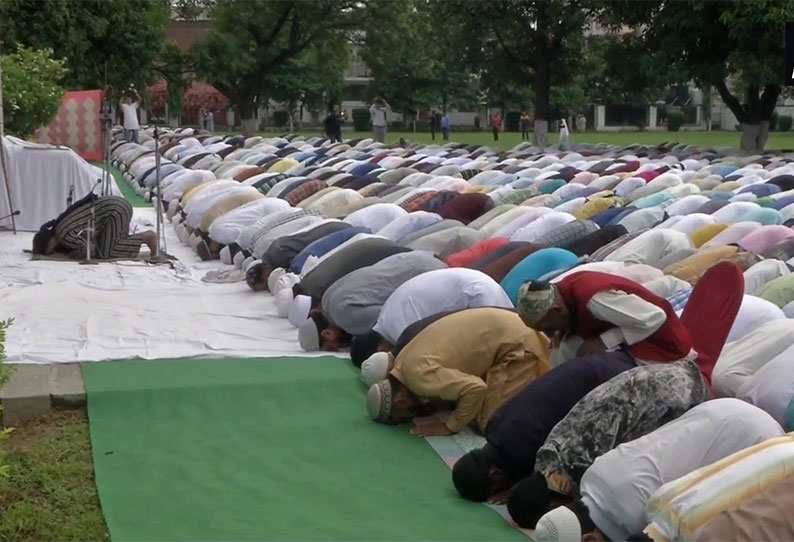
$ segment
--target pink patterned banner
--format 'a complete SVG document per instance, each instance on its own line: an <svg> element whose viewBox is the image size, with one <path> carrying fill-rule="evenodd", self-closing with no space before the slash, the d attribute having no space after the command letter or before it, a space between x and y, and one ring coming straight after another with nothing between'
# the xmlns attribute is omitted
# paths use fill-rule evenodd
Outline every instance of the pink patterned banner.
<svg viewBox="0 0 794 542"><path fill-rule="evenodd" d="M86 160L102 160L102 144L100 112L102 100L102 90L90 90L88 91L71 91L65 93L56 116L49 125L38 130L37 138L40 143L56 144L70 147Z"/></svg>

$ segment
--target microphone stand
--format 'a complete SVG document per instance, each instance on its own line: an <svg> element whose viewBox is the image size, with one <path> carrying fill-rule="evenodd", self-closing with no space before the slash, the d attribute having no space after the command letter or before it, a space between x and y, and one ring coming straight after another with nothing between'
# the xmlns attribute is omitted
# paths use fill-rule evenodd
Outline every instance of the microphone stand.
<svg viewBox="0 0 794 542"><path fill-rule="evenodd" d="M155 253L151 255L150 260L153 263L162 263L169 260L165 244L163 222L163 212L161 194L161 174L160 170L161 156L159 149L160 140L159 123L157 120L153 119L154 126L155 178L156 183L154 196L156 201L155 205L156 213L156 229L157 249Z"/></svg>
<svg viewBox="0 0 794 542"><path fill-rule="evenodd" d="M95 198L92 198L90 202L90 216L88 224L84 231L86 238L86 258L80 263L84 265L97 265L96 261L92 259L92 253L91 248L92 244L95 239ZM92 194L98 185L99 186L103 183L103 179L101 177L94 186L91 191Z"/></svg>

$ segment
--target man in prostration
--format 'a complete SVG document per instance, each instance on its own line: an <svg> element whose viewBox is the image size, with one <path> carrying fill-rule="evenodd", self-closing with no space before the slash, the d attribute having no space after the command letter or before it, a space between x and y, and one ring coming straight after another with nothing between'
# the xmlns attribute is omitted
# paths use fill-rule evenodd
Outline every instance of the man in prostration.
<svg viewBox="0 0 794 542"><path fill-rule="evenodd" d="M668 302L634 281L616 275L590 271L582 271L570 275L556 284L529 281L520 287L518 307L519 313L527 325L557 339L564 359L624 348L641 364L670 362L687 359L694 360L696 356L689 333Z"/></svg>
<svg viewBox="0 0 794 542"><path fill-rule="evenodd" d="M366 359L377 352L388 352L409 325L425 317L441 312L468 308L493 306L512 309L513 305L504 290L492 279L479 271L463 268L450 268L430 271L407 281L395 290L383 305L377 321L370 332L354 337L351 346L351 359L354 365L361 366ZM385 369L382 376L386 376Z"/></svg>
<svg viewBox="0 0 794 542"><path fill-rule="evenodd" d="M431 253L424 251L412 251L392 255L373 265L356 270L340 278L327 289L322 298L319 308L314 309L299 330L299 341L302 348L307 351L336 351L349 347L353 335L359 335L371 330L377 319L384 303L397 288L410 279L429 271L448 268L445 264Z"/></svg>
<svg viewBox="0 0 794 542"><path fill-rule="evenodd" d="M783 435L783 429L768 413L739 399L717 399L697 405L677 419L642 437L622 444L596 459L582 477L580 499L573 500L547 513L538 521L534 538L538 542L581 542L585 537L592 542L606 540L623 540L646 527L645 509L652 494L662 485L759 443ZM686 453L671 453L671 450L680 450Z"/></svg>
<svg viewBox="0 0 794 542"><path fill-rule="evenodd" d="M92 193L76 202L55 219L44 224L34 236L32 250L34 254L45 255L62 254L73 259L82 259L86 257L86 234L93 216L94 229L91 247L91 258L102 259L134 258L138 256L142 244L146 244L153 255L157 253L157 239L154 231L146 231L133 235L128 234L133 211L131 205L123 197L111 196L99 197Z"/></svg>
<svg viewBox="0 0 794 542"><path fill-rule="evenodd" d="M555 425L536 455L534 473L512 487L508 501L508 511L515 522L524 528L534 528L537 520L551 508L575 495L582 476L597 458L621 444L641 437L677 418L690 409L706 400L709 394L706 383L697 365L690 360L671 363L639 366L621 373L593 390L576 403L562 420Z"/></svg>
<svg viewBox="0 0 794 542"><path fill-rule="evenodd" d="M504 404L494 413L485 429L486 444L483 448L470 451L458 460L454 466L452 474L453 482L461 497L477 502L488 500L502 501L506 498L504 494L515 484L533 473L537 451L544 443L554 426L567 415L571 408L590 391L619 374L636 366L634 359L625 352L618 351L573 359L551 370L530 383Z"/></svg>
<svg viewBox="0 0 794 542"><path fill-rule="evenodd" d="M411 432L418 436L447 435L458 432L471 422L475 422L482 431L494 411L523 387L548 370L548 339L542 334L527 328L513 310L491 307L482 307L455 312L434 322L421 332L400 352L386 378L371 386L367 395L367 409L371 418L382 423L396 424L414 419L415 425ZM423 410L420 398L455 402L455 407L445 423L433 417L416 419Z"/></svg>

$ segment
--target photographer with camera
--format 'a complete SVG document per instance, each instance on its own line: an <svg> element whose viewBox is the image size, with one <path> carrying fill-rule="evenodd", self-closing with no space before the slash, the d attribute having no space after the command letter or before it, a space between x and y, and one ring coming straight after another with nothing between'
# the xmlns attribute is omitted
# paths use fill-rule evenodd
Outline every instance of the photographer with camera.
<svg viewBox="0 0 794 542"><path fill-rule="evenodd" d="M130 87L124 92L121 104L121 108L123 115L123 123L126 140L138 143L138 132L140 127L138 119L138 110L141 100L141 98L134 86L130 85Z"/></svg>

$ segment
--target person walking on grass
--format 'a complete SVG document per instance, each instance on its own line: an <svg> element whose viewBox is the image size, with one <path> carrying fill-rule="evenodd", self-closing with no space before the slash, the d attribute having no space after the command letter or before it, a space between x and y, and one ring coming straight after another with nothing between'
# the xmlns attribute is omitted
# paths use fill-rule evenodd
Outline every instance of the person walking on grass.
<svg viewBox="0 0 794 542"><path fill-rule="evenodd" d="M530 118L527 112L525 110L521 115L520 120L522 135L522 141L529 141L530 122Z"/></svg>
<svg viewBox="0 0 794 542"><path fill-rule="evenodd" d="M499 140L499 133L501 126L502 119L501 114L498 110L492 117L492 126L494 142Z"/></svg>
<svg viewBox="0 0 794 542"><path fill-rule="evenodd" d="M445 111L441 117L441 129L443 136L443 141L448 141L450 132L451 125L449 116Z"/></svg>
<svg viewBox="0 0 794 542"><path fill-rule="evenodd" d="M438 115L436 111L432 109L430 116L430 126L431 140L435 141L435 137L438 120Z"/></svg>
<svg viewBox="0 0 794 542"><path fill-rule="evenodd" d="M387 121L387 110L388 104L382 99L384 98L376 97L370 109L371 121L373 132L373 139L378 142L384 142L385 140Z"/></svg>

